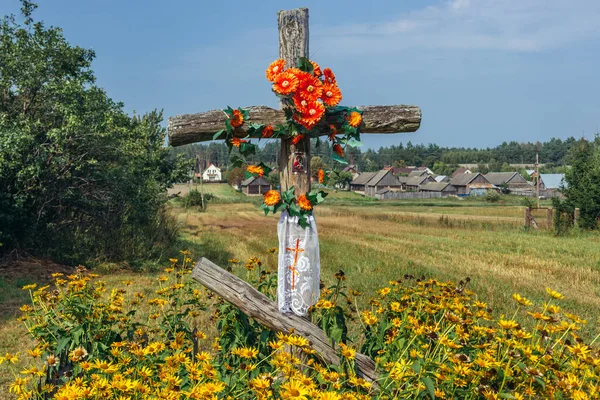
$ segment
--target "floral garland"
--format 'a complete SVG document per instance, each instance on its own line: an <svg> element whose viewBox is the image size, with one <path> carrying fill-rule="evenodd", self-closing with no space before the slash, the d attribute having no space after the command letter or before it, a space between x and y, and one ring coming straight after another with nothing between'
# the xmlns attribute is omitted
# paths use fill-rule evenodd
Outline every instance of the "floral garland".
<svg viewBox="0 0 600 400"><path fill-rule="evenodd" d="M283 137L291 138L294 145L312 137L317 138L317 147L320 143L319 136L326 130L334 152L333 159L341 164L347 164L344 155L346 146L355 147L360 146L360 126L362 122L362 111L356 108L339 106L342 96L333 71L327 67L322 71L318 64L305 58L300 58L296 66L285 69L285 61L281 59L272 62L266 70L266 77L272 84L272 90L279 97L286 116L286 123L275 126L249 122L249 111L241 108L233 109L229 107L223 111L226 115L225 128L214 134L213 141L224 135L230 152L236 147L241 157L235 155L232 159L234 166L241 166L244 162L244 157L256 153L257 145L251 142L250 138L266 139ZM264 196L264 201L261 207L266 215L287 209L289 215L299 217L299 224L304 228L309 225L307 219L316 205L322 203L327 193L317 189L300 195L295 199L294 186L281 194L275 190L269 190ZM272 169L262 163L248 166L246 173L247 177L268 175ZM321 169L318 174L320 185L326 184L328 178ZM246 123L244 139L236 136L236 130Z"/></svg>

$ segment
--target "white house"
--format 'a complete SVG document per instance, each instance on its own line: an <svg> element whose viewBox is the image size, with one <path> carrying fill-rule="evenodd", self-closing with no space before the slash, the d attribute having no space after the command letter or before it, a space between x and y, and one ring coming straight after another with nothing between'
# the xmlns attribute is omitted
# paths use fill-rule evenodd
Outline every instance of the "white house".
<svg viewBox="0 0 600 400"><path fill-rule="evenodd" d="M221 181L222 179L221 170L217 167L215 166L211 163L207 169L203 171L202 177L203 181Z"/></svg>

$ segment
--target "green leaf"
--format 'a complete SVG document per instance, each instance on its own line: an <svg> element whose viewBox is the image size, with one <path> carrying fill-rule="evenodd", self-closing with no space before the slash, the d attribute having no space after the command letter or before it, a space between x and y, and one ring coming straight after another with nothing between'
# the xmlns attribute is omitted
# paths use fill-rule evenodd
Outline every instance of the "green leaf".
<svg viewBox="0 0 600 400"><path fill-rule="evenodd" d="M333 153L332 156L333 160L334 160L340 163L344 164L348 164L348 162L343 158L338 155L339 154Z"/></svg>
<svg viewBox="0 0 600 400"><path fill-rule="evenodd" d="M58 340L56 349L55 353L58 354L60 354L68 345L71 339L70 337L62 337L62 338Z"/></svg>
<svg viewBox="0 0 600 400"><path fill-rule="evenodd" d="M299 206L297 204L293 203L289 205L289 212L290 216L301 216L301 210Z"/></svg>
<svg viewBox="0 0 600 400"><path fill-rule="evenodd" d="M241 143L240 146L239 150L242 155L246 156L251 155L256 153L256 150L257 146L249 142L245 142L247 143Z"/></svg>
<svg viewBox="0 0 600 400"><path fill-rule="evenodd" d="M264 175L269 175L269 173L273 170L268 166L266 165L261 161L259 165L258 166L262 167L264 172Z"/></svg>
<svg viewBox="0 0 600 400"><path fill-rule="evenodd" d="M301 70L312 74L314 72L314 68L312 64L308 58L304 57L300 57L298 60L297 64L297 68Z"/></svg>
<svg viewBox="0 0 600 400"><path fill-rule="evenodd" d="M225 134L225 130L223 129L220 130L213 135L213 140L217 140L224 132Z"/></svg>
<svg viewBox="0 0 600 400"><path fill-rule="evenodd" d="M351 138L351 139L347 141L347 145L351 147L360 147L362 146L362 142L361 141L354 138Z"/></svg>
<svg viewBox="0 0 600 400"><path fill-rule="evenodd" d="M431 399L435 400L435 389L433 380L429 377L423 377L421 380L422 382L425 386L427 391L431 398Z"/></svg>
<svg viewBox="0 0 600 400"><path fill-rule="evenodd" d="M307 229L306 228L311 225L308 222L307 217L306 215L301 215L299 218L298 223L303 229Z"/></svg>
<svg viewBox="0 0 600 400"><path fill-rule="evenodd" d="M253 174L247 171L245 171L245 179L248 179L255 176L255 174Z"/></svg>
<svg viewBox="0 0 600 400"><path fill-rule="evenodd" d="M499 393L498 396L499 398L504 399L517 399L514 396L509 393Z"/></svg>
<svg viewBox="0 0 600 400"><path fill-rule="evenodd" d="M244 162L244 160L240 157L239 156L234 154L231 158L232 167L234 168L238 168L242 166Z"/></svg>

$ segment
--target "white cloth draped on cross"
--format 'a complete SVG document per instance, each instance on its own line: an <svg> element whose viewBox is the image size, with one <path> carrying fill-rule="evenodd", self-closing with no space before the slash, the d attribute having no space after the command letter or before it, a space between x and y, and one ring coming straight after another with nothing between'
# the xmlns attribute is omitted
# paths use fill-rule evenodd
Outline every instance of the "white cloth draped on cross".
<svg viewBox="0 0 600 400"><path fill-rule="evenodd" d="M278 225L279 251L278 264L278 289L277 293L279 312L288 313L292 312L300 316L306 315L310 307L318 302L320 291L320 258L317 228L315 219L312 215L308 217L309 226L305 229L298 224L298 217L291 217L285 210L281 215Z"/></svg>

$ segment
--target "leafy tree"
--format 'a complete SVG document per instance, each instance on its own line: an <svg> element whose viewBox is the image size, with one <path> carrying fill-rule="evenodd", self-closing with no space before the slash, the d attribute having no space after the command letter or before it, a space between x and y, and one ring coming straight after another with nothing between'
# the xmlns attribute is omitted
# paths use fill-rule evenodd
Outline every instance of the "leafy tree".
<svg viewBox="0 0 600 400"><path fill-rule="evenodd" d="M229 185L239 187L240 184L245 180L245 176L246 166L242 166L244 167L236 167L229 171L227 173L226 179Z"/></svg>
<svg viewBox="0 0 600 400"><path fill-rule="evenodd" d="M319 170L327 170L328 168L323 161L320 156L313 156L310 161L311 177L314 179L318 179L318 174Z"/></svg>
<svg viewBox="0 0 600 400"><path fill-rule="evenodd" d="M37 6L25 0L21 2L24 24L18 24L14 16L5 16L0 23L0 236L6 250L16 248L74 262L90 259L117 259L146 258L176 238L162 209L166 199L166 190L173 182L184 178L190 165L181 157L169 157L164 145L165 130L161 125L163 113L155 111L143 116L127 116L122 105L111 100L102 89L96 86L91 64L94 57L94 51L70 45L64 38L61 30L33 20L32 13Z"/></svg>
<svg viewBox="0 0 600 400"><path fill-rule="evenodd" d="M597 228L600 214L600 140L597 136L596 142L592 142L582 139L572 147L569 158L571 167L565 174L565 180L567 184L563 191L566 198L566 205L571 209L580 208L580 219L578 223L582 228L590 229Z"/></svg>

